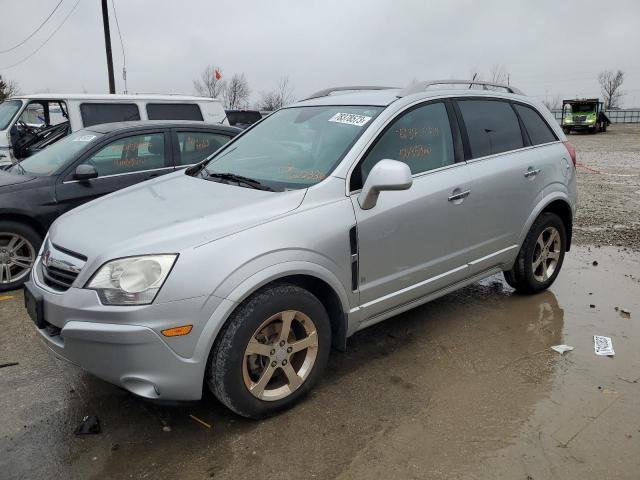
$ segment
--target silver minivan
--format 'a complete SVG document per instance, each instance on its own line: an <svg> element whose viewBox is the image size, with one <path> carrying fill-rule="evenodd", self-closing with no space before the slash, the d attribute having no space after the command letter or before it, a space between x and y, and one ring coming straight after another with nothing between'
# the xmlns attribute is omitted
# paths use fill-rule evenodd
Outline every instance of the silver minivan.
<svg viewBox="0 0 640 480"><path fill-rule="evenodd" d="M512 87L471 81L420 82L404 89L376 87L340 87L319 92L258 122L202 163L188 169L121 190L66 213L52 225L25 289L25 305L46 344L57 354L97 376L148 399L199 400L206 385L225 406L244 417L261 417L291 405L311 389L326 365L331 347L344 350L347 338L359 330L500 271L517 291L531 295L549 287L556 279L570 245L576 202L575 152L547 108Z"/></svg>

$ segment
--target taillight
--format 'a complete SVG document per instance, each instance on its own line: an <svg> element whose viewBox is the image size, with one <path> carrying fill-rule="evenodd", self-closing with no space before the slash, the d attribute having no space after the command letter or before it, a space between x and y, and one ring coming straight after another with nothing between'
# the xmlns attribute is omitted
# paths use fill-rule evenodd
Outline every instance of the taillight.
<svg viewBox="0 0 640 480"><path fill-rule="evenodd" d="M574 165L575 166L576 166L577 158L576 151L574 147L569 141L564 141L566 142L563 142L569 154Z"/></svg>

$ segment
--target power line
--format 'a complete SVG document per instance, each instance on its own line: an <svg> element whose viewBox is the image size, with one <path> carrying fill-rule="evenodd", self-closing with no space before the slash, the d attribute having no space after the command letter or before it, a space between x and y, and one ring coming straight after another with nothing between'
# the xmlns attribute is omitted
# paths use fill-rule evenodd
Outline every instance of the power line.
<svg viewBox="0 0 640 480"><path fill-rule="evenodd" d="M12 68L24 62L30 58L38 52L55 34L61 28L80 2L80 0L77 0L73 7L58 26L45 40L39 47L26 57L15 63L4 67L0 67L0 70L4 70Z"/></svg>
<svg viewBox="0 0 640 480"><path fill-rule="evenodd" d="M127 94L127 89L126 66L126 58L124 46L120 29L116 10L115 5L115 0L112 0L112 5L118 33L121 45L122 52L123 56L123 79L125 88L124 89L124 93Z"/></svg>
<svg viewBox="0 0 640 480"><path fill-rule="evenodd" d="M25 43L37 33L47 22L57 10L63 1L64 0L60 0L53 10L37 28L27 37L23 41L8 49L4 50L0 50L0 54L9 52L19 47Z"/></svg>

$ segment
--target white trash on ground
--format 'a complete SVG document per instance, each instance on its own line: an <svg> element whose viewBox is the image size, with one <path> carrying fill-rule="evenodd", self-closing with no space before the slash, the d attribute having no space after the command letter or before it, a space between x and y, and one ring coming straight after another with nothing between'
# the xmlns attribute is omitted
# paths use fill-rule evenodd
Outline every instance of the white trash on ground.
<svg viewBox="0 0 640 480"><path fill-rule="evenodd" d="M611 338L609 337L594 335L594 346L595 354L600 355L611 356L615 355L613 347Z"/></svg>
<svg viewBox="0 0 640 480"><path fill-rule="evenodd" d="M562 344L560 345L556 345L551 347L551 349L561 354L566 353L564 352L570 351L574 349L574 347L572 346Z"/></svg>

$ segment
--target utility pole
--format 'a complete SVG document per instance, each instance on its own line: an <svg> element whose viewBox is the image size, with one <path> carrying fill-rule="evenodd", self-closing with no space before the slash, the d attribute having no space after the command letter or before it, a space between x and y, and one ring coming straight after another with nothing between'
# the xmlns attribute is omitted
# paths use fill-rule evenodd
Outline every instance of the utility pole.
<svg viewBox="0 0 640 480"><path fill-rule="evenodd" d="M114 76L112 55L109 24L107 0L102 0L102 13L104 30L105 40L105 46L106 52L108 73L109 79L109 94L115 94L115 81Z"/></svg>

